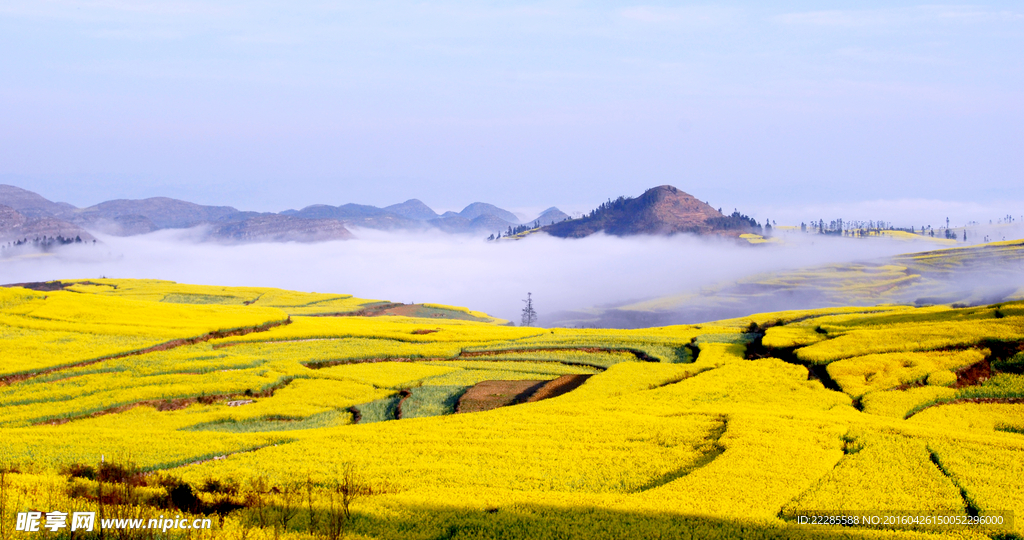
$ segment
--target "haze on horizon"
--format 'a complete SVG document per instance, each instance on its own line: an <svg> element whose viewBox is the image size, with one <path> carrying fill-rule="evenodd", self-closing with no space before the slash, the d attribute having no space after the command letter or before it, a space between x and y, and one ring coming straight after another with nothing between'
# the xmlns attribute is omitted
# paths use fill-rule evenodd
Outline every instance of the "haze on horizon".
<svg viewBox="0 0 1024 540"><path fill-rule="evenodd" d="M541 326L557 325L565 312L588 311L674 295L696 293L757 275L850 263L883 263L892 255L950 247L925 240L910 242L879 238L864 239L786 232L782 244L754 247L723 237L690 235L617 237L597 234L581 239L561 239L538 233L519 241L486 242L477 236L424 231L390 232L356 228L354 240L307 243L235 243L203 242L202 226L191 229L167 229L136 236L120 237L97 234L100 243L64 246L44 255L0 258L0 284L98 278L165 279L189 284L272 287L309 292L333 293L405 303L437 303L467 307L517 322L525 293L532 292ZM952 276L944 287L949 292L989 287L1024 287L1024 274L1014 267L987 266ZM832 305L796 286L786 301L786 309L811 309ZM700 320L661 318L661 324L700 322L748 314L711 310ZM1020 223L995 227L979 226L977 230L1019 238L1024 236ZM768 309L751 300L751 310Z"/></svg>
<svg viewBox="0 0 1024 540"><path fill-rule="evenodd" d="M171 197L250 210L278 211L319 203L392 204L415 196L441 212L481 200L525 213L555 204L567 211L586 211L607 197L639 194L649 187L669 183L719 206L787 223L816 218L888 219L910 207L950 214L962 209L965 220L1018 214L1024 141L1024 37L1024 10L1015 2L948 3L864 2L822 5L806 2L686 4L654 3L493 2L484 4L390 2L286 3L11 0L0 5L0 47L13 53L0 56L0 180L82 207L115 198Z"/></svg>

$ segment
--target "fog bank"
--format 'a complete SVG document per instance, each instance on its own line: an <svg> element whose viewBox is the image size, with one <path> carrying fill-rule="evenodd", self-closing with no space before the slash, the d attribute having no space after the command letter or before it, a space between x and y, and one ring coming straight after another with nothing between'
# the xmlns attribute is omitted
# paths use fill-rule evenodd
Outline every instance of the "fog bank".
<svg viewBox="0 0 1024 540"><path fill-rule="evenodd" d="M47 255L0 259L0 279L3 283L107 277L164 279L185 283L240 286L262 286L307 291L350 294L360 297L408 303L430 302L464 306L516 321L527 291L532 294L543 325L547 314L686 292L762 272L876 258L932 248L932 244L899 242L885 239L856 240L790 233L784 245L748 246L724 239L685 236L620 238L600 235L570 241L538 234L519 241L486 242L477 237L421 233L398 234L358 229L356 240L306 244L295 243L227 245L195 242L199 231L163 231L136 237L102 237L98 245L68 246Z"/></svg>

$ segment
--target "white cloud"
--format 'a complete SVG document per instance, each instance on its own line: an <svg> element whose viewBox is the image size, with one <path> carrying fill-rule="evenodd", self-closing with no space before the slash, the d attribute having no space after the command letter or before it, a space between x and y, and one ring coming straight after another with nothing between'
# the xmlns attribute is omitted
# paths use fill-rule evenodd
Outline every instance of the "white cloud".
<svg viewBox="0 0 1024 540"><path fill-rule="evenodd" d="M0 260L0 270L6 283L101 277L167 279L185 283L243 286L269 286L295 290L352 294L358 297L405 302L431 302L465 306L514 320L527 292L532 292L541 317L560 311L682 293L760 272L893 255L907 250L908 245L881 240L862 242L831 238L802 238L797 234L786 246L754 247L729 240L686 236L617 238L598 235L572 241L537 235L521 241L489 243L478 237L420 233L394 234L358 229L356 240L310 244L266 244L226 245L194 242L195 232L166 230L139 237L102 237L103 245L74 246L49 257Z"/></svg>
<svg viewBox="0 0 1024 540"><path fill-rule="evenodd" d="M1024 19L1024 14L1011 11L995 11L983 10L968 6L918 6L910 8L888 8L869 10L828 10L788 13L775 16L771 18L774 22L791 25L860 28L892 26L919 23L923 21L946 21L967 23L1020 21Z"/></svg>
<svg viewBox="0 0 1024 540"><path fill-rule="evenodd" d="M635 6L621 9L618 13L625 19L639 22L660 24L667 23L708 24L722 22L733 16L735 11L730 9L707 6L667 7L646 6Z"/></svg>
<svg viewBox="0 0 1024 540"><path fill-rule="evenodd" d="M871 25L890 24L898 19L892 11L852 11L828 10L826 11L819 11L783 14L771 18L776 22L794 25L854 27Z"/></svg>
<svg viewBox="0 0 1024 540"><path fill-rule="evenodd" d="M108 18L121 18L126 15L158 17L171 17L224 16L236 14L240 11L235 7L209 2L122 0L11 0L0 4L0 12L9 15L90 20Z"/></svg>

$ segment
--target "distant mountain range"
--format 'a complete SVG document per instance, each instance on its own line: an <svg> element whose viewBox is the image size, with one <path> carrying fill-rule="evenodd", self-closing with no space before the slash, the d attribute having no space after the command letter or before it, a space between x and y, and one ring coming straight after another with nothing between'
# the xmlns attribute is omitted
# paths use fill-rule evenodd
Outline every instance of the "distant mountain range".
<svg viewBox="0 0 1024 540"><path fill-rule="evenodd" d="M143 234L163 229L176 229L205 226L209 239L224 241L319 241L352 238L349 227L389 230L438 230L450 233L484 234L519 226L521 222L513 213L490 204L478 202L469 205L460 212L446 212L441 216L421 201L413 199L383 208L356 204L333 206L321 204L275 213L248 212L225 206L209 206L163 197L134 200L121 199L108 201L86 208L78 208L65 202L53 202L33 192L14 186L0 184L0 243L39 242L49 239L93 241L90 231L123 236ZM567 215L553 206L528 223L545 225L568 219Z"/></svg>
<svg viewBox="0 0 1024 540"><path fill-rule="evenodd" d="M45 243L92 242L94 238L90 231L125 236L144 234L163 229L180 229L202 226L209 240L237 242L280 241L311 242L352 238L350 227L385 230L435 230L456 234L483 234L500 232L499 236L540 232L563 238L580 238L599 232L620 236L644 234L663 235L682 233L735 236L748 232L760 232L760 227L754 220L736 212L728 216L675 187L666 185L650 189L638 197L622 197L606 202L585 216L573 219L555 207L548 208L533 220L521 224L515 214L487 203L472 203L459 212L446 212L440 215L421 201L414 199L382 208L351 203L338 206L319 204L277 213L243 212L228 206L209 206L163 197L134 200L111 200L86 208L77 208L67 203L50 201L36 193L9 185L0 185L0 243Z"/></svg>

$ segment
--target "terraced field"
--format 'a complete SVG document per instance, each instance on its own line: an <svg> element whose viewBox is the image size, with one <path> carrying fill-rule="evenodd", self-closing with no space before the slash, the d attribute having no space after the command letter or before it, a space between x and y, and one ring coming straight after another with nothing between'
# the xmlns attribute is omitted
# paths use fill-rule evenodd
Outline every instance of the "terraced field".
<svg viewBox="0 0 1024 540"><path fill-rule="evenodd" d="M1008 302L970 307L891 305L766 313L700 324L629 330L515 328L470 310L428 305L413 308L337 295L123 280L93 280L0 290L0 467L0 538L69 534L12 532L16 512L92 510L108 515L144 518L181 513L212 516L213 530L171 532L189 538L898 538L1011 538L1023 535L1024 477L1024 302ZM918 516L892 525L859 522L844 527L802 523L802 517L819 515ZM926 524L924 516L962 522L1002 520L998 526ZM157 537L149 530L135 530L120 537Z"/></svg>

